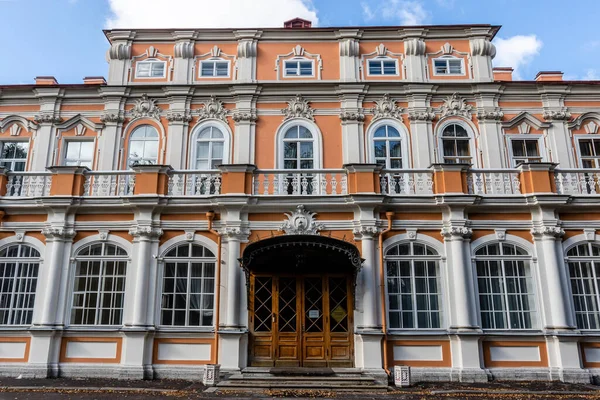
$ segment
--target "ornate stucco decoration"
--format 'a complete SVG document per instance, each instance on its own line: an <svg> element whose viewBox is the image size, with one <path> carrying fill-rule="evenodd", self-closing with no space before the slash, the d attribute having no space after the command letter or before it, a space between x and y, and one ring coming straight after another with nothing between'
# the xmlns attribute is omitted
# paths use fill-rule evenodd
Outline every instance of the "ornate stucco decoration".
<svg viewBox="0 0 600 400"><path fill-rule="evenodd" d="M83 136L85 133L87 129L83 124L79 123L80 124L77 124L75 128L75 132L76 136Z"/></svg>
<svg viewBox="0 0 600 400"><path fill-rule="evenodd" d="M34 116L34 121L38 124L49 124L58 123L62 122L62 118L54 115L50 113L44 113L42 114L38 114Z"/></svg>
<svg viewBox="0 0 600 400"><path fill-rule="evenodd" d="M317 214L306 210L303 205L298 205L296 209L293 213L285 213L288 219L281 226L279 230L284 231L286 235L318 235L318 232L325 227L317 222L314 217Z"/></svg>
<svg viewBox="0 0 600 400"><path fill-rule="evenodd" d="M359 44L357 40L350 38L340 41L340 56L345 57L357 57L360 55Z"/></svg>
<svg viewBox="0 0 600 400"><path fill-rule="evenodd" d="M125 119L123 115L118 112L106 112L100 116L100 121L103 123L123 123Z"/></svg>
<svg viewBox="0 0 600 400"><path fill-rule="evenodd" d="M129 234L135 237L142 237L150 239L156 239L160 237L163 233L162 229L149 226L137 226L129 229Z"/></svg>
<svg viewBox="0 0 600 400"><path fill-rule="evenodd" d="M128 60L131 56L131 46L127 44L123 43L113 43L107 53L107 58L110 60Z"/></svg>
<svg viewBox="0 0 600 400"><path fill-rule="evenodd" d="M64 239L62 240L70 239L74 237L76 233L74 229L62 227L47 226L42 229L42 233L46 238L51 239Z"/></svg>
<svg viewBox="0 0 600 400"><path fill-rule="evenodd" d="M19 124L15 123L16 124L11 125L10 130L9 128L10 136L19 136L22 130L22 128Z"/></svg>
<svg viewBox="0 0 600 400"><path fill-rule="evenodd" d="M359 239L366 238L372 238L376 236L379 232L379 229L375 226L361 226L353 229L353 233L355 237Z"/></svg>
<svg viewBox="0 0 600 400"><path fill-rule="evenodd" d="M251 112L237 111L237 110L233 112L232 118L236 123L241 122L256 122L258 119L257 115L255 112Z"/></svg>
<svg viewBox="0 0 600 400"><path fill-rule="evenodd" d="M558 110L544 110L543 113L543 118L548 121L568 121L571 117L571 113L565 108L566 109Z"/></svg>
<svg viewBox="0 0 600 400"><path fill-rule="evenodd" d="M472 236L472 229L464 226L449 226L451 227L446 227L442 228L441 233L441 235L445 238L459 237L464 238L468 238Z"/></svg>
<svg viewBox="0 0 600 400"><path fill-rule="evenodd" d="M427 109L423 111L419 111L413 110L414 111L409 111L408 115L408 119L411 121L432 121L435 119L436 115L432 108L427 108Z"/></svg>
<svg viewBox="0 0 600 400"><path fill-rule="evenodd" d="M167 112L166 119L170 122L180 122L189 123L192 119L191 113L189 111L181 110L183 111L168 110Z"/></svg>
<svg viewBox="0 0 600 400"><path fill-rule="evenodd" d="M596 241L597 236L596 231L595 229L584 229L584 235L587 241L591 242Z"/></svg>
<svg viewBox="0 0 600 400"><path fill-rule="evenodd" d="M450 116L461 116L470 119L471 117L472 106L468 104L465 99L461 97L456 93L446 99L442 105L439 110L442 118Z"/></svg>
<svg viewBox="0 0 600 400"><path fill-rule="evenodd" d="M496 121L500 121L504 117L504 113L498 108L490 110L482 109L481 109L477 111L477 116L478 120L483 121L487 120Z"/></svg>
<svg viewBox="0 0 600 400"><path fill-rule="evenodd" d="M340 121L345 122L364 122L365 118L365 114L359 111L344 111L339 114Z"/></svg>
<svg viewBox="0 0 600 400"><path fill-rule="evenodd" d="M297 45L292 48L292 51L286 54L281 54L277 56L275 63L275 69L277 76L277 80L286 79L283 75L284 67L284 61L288 60L292 58L302 58L313 61L313 77L306 77L310 79L315 78L318 80L321 80L321 74L323 67L322 59L320 54L316 54L308 52L307 50L300 45Z"/></svg>
<svg viewBox="0 0 600 400"><path fill-rule="evenodd" d="M492 58L494 58L496 54L496 49L493 43L486 39L474 39L470 41L471 53L474 56L489 56Z"/></svg>
<svg viewBox="0 0 600 400"><path fill-rule="evenodd" d="M38 125L33 121L27 119L20 116L14 115L10 115L0 120L0 133L5 132L7 128L9 128L12 136L15 136L15 134L13 134L13 130L16 130L15 126L25 129L32 132L38 129ZM20 135L23 130L19 129L19 132L16 136Z"/></svg>
<svg viewBox="0 0 600 400"><path fill-rule="evenodd" d="M161 110L156 104L156 100L148 98L147 94L143 94L141 98L136 100L135 104L133 108L130 113L134 119L147 117L149 118L160 119Z"/></svg>
<svg viewBox="0 0 600 400"><path fill-rule="evenodd" d="M235 239L240 240L246 240L248 237L250 233L249 229L245 228L246 227L232 226L234 227L231 226L221 229L221 235L227 238Z"/></svg>
<svg viewBox="0 0 600 400"><path fill-rule="evenodd" d="M314 110L310 106L308 101L304 99L302 95L298 94L295 98L288 102L288 107L281 110L284 115L284 121L295 118L303 118L315 121L313 114Z"/></svg>
<svg viewBox="0 0 600 400"><path fill-rule="evenodd" d="M564 236L565 232L561 227L555 226L541 226L532 228L530 232L532 236L537 237L544 237L542 236L558 238Z"/></svg>
<svg viewBox="0 0 600 400"><path fill-rule="evenodd" d="M413 38L414 39L409 39L405 41L405 49L406 55L417 56L425 55L426 48L425 41L421 39Z"/></svg>
<svg viewBox="0 0 600 400"><path fill-rule="evenodd" d="M588 124L584 125L584 129L587 134L597 134L599 130L599 125L595 122L594 121L590 121Z"/></svg>
<svg viewBox="0 0 600 400"><path fill-rule="evenodd" d="M198 114L199 120L212 119L216 119L221 120L225 122L227 121L227 110L224 108L223 103L214 96L211 96L210 100L203 105L205 106L198 110Z"/></svg>
<svg viewBox="0 0 600 400"><path fill-rule="evenodd" d="M375 107L370 110L373 114L373 121L383 118L393 118L402 121L402 108L397 107L395 100L391 99L387 93L383 95L382 99L375 101Z"/></svg>
<svg viewBox="0 0 600 400"><path fill-rule="evenodd" d="M257 44L255 40L244 39L239 42L237 48L237 58L251 58L256 57L257 53Z"/></svg>
<svg viewBox="0 0 600 400"><path fill-rule="evenodd" d="M500 241L505 241L506 239L506 229L495 229L495 235L497 240Z"/></svg>
<svg viewBox="0 0 600 400"><path fill-rule="evenodd" d="M180 41L175 44L174 49L174 55L176 58L191 59L194 57L194 43L193 43L189 41Z"/></svg>

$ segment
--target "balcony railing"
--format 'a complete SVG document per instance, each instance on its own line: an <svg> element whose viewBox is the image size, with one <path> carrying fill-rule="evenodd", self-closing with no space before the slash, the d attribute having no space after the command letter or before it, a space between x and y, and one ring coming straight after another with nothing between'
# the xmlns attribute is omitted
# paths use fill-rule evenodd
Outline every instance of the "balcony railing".
<svg viewBox="0 0 600 400"><path fill-rule="evenodd" d="M521 194L521 185L519 177L519 170L513 169L500 169L478 170L473 169L468 171L467 176L467 186L469 194L484 195L516 195Z"/></svg>
<svg viewBox="0 0 600 400"><path fill-rule="evenodd" d="M221 192L221 171L169 171L168 190L168 195L173 196L202 196L219 195Z"/></svg>
<svg viewBox="0 0 600 400"><path fill-rule="evenodd" d="M85 173L85 179L83 191L83 195L88 197L125 196L130 196L134 194L135 182L135 173L132 171L94 171Z"/></svg>
<svg viewBox="0 0 600 400"><path fill-rule="evenodd" d="M303 169L305 170L256 170L253 174L253 194L263 196L304 196L317 195L321 196L332 195L344 195L348 194L348 188L347 171L342 169L338 170L331 169L315 170Z"/></svg>
<svg viewBox="0 0 600 400"><path fill-rule="evenodd" d="M52 174L44 172L7 172L6 197L40 197L49 196L52 179Z"/></svg>
<svg viewBox="0 0 600 400"><path fill-rule="evenodd" d="M575 195L600 195L600 171L592 169L570 169L568 170L555 170L554 173L556 188L558 194Z"/></svg>
<svg viewBox="0 0 600 400"><path fill-rule="evenodd" d="M383 170L380 174L380 189L382 194L394 196L395 195L428 195L433 194L433 172L430 170Z"/></svg>

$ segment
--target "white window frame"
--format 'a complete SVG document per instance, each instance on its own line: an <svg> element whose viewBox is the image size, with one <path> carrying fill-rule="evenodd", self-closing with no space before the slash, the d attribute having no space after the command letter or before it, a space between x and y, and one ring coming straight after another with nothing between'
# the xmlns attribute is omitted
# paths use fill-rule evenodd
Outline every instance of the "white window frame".
<svg viewBox="0 0 600 400"><path fill-rule="evenodd" d="M15 162L20 162L21 159L11 158L13 159L7 158L8 159L1 158L2 153L4 148L5 143L26 143L28 147L27 151L27 155L25 159L24 158L25 166L24 171L28 171L29 156L31 149L31 142L28 140L0 140L0 161L9 160L10 160L11 164L11 168ZM13 171L13 169L12 168L9 170Z"/></svg>
<svg viewBox="0 0 600 400"><path fill-rule="evenodd" d="M41 251L30 243L23 243L14 242L3 245L1 249L7 249L11 247L17 246L18 255L15 257L6 257L0 258L0 263L7 264L13 263L19 266L18 270L15 268L15 274L10 277L0 277L0 288L4 286L4 280L12 281L12 290L9 292L1 292L1 294L10 298L10 305L4 310L8 311L8 320L15 318L15 313L21 312L21 316L18 323L7 323L5 324L0 321L0 327L30 326L33 321L33 316L37 294L37 290L40 285L39 279L42 266ZM16 307L16 303L19 295L24 296L28 298L33 297L33 307ZM29 257L25 258L21 257L21 250L25 245L39 254L35 257ZM37 274L30 276L17 275L17 271L20 273L25 268L37 268ZM19 292L19 286L23 281L27 282L27 291L23 292ZM27 318L24 319L23 314L31 316L31 321L27 322ZM31 292L31 287L34 282L37 289ZM34 267L32 264L38 264Z"/></svg>
<svg viewBox="0 0 600 400"><path fill-rule="evenodd" d="M443 57L432 58L432 67L434 76L462 76L466 75L465 65L463 57L443 56ZM461 73L450 73L450 69L449 60L460 60L461 64ZM441 60L446 61L447 73L438 73L435 64L436 60Z"/></svg>
<svg viewBox="0 0 600 400"><path fill-rule="evenodd" d="M174 330L185 329L203 331L212 330L215 324L216 300L216 275L221 272L217 265L217 260L216 253L212 246L200 241L181 241L182 237L177 237L164 244L161 249L166 248L159 259L160 265L158 288L157 292L159 293L157 300L156 314L157 326L162 330ZM190 271L191 263L195 262L204 263L214 263L214 276L212 277L214 284L212 293L213 299L213 316L211 325L189 325L189 316L190 306L189 297L186 300L186 325L162 325L162 313L163 309L162 305L164 293L164 284L166 264L171 262L178 263L187 263L187 295L189 296L190 290ZM174 248L184 244L201 246L213 253L214 257L166 257L165 255ZM206 277L202 275L202 283ZM171 241L175 241L173 245Z"/></svg>
<svg viewBox="0 0 600 400"><path fill-rule="evenodd" d="M398 60L394 58L382 56L378 57L371 58L366 60L366 64L367 76L372 77L370 76L376 77L399 76L400 74L398 62ZM384 74L383 71L383 62L385 62L386 61L393 61L395 64L395 73L393 74ZM382 74L371 74L370 71L370 63L372 62L376 62L376 61L380 62L382 67Z"/></svg>
<svg viewBox="0 0 600 400"><path fill-rule="evenodd" d="M166 77L167 69L167 62L156 58L150 58L139 61L136 61L135 72L135 79L158 79ZM160 76L152 76L152 64L156 63L162 63L164 67L163 70L163 74ZM142 64L150 64L150 72L149 76L139 76L139 66Z"/></svg>
<svg viewBox="0 0 600 400"><path fill-rule="evenodd" d="M131 149L132 137L135 132L140 129L147 126L155 130L156 133L157 151L156 161L151 164L138 164L141 165L157 165L160 157L160 133L158 129L154 126L150 124L141 124L132 129L129 133L129 139L127 143L126 168L131 168L134 164L130 162L131 158ZM144 140L140 139L133 139L133 141L150 141L148 137L144 137ZM149 160L149 158L139 157L139 160Z"/></svg>
<svg viewBox="0 0 600 400"><path fill-rule="evenodd" d="M439 124L438 124L436 137L437 141L437 159L439 163L444 163L444 159L445 159L443 143L444 138L443 133L446 128L450 125L456 124L459 125L466 130L469 140L469 147L470 151L471 163L473 168L477 168L479 164L479 159L475 142L475 132L473 127L464 120L460 119L449 119Z"/></svg>
<svg viewBox="0 0 600 400"><path fill-rule="evenodd" d="M436 247L426 241L416 240L398 240L385 248L385 254L384 258L386 279L385 291L386 301L386 316L390 330L405 331L438 331L444 329L445 325L445 315L444 304L445 300L444 293L444 288L442 272L442 257ZM410 277L412 290L410 294L413 305L411 312L413 316L414 327L410 328L404 327L392 327L390 315L390 295L388 283L387 266L387 261L406 261L410 263L411 273ZM417 297L415 282L415 261L435 262L436 274L435 276L437 285L438 308L436 311L439 315L439 327L418 327L418 313L427 311L420 311L417 306L416 295ZM412 253L408 255L389 255L388 253L392 248L407 244L409 245ZM436 253L435 255L414 255L413 251L414 243L428 247ZM402 295L402 292L392 293L398 295ZM427 296L431 295L428 291Z"/></svg>
<svg viewBox="0 0 600 400"><path fill-rule="evenodd" d="M511 135L506 135L508 151L509 160L509 164L511 168L515 168L519 166L515 163L515 157L513 153L512 140L538 140L538 147L540 162L544 162L547 160L545 148L544 144L544 138L542 134L513 134Z"/></svg>
<svg viewBox="0 0 600 400"><path fill-rule="evenodd" d="M598 328L591 328L579 327L577 323L577 312L575 304L575 296L572 289L572 282L574 278L571 274L569 263L591 263L591 271L593 279L593 286L596 292L594 296L590 296L588 291L584 293L584 297L594 297L598 308L598 312L596 312L596 320L600 321L600 278L596 273L594 268L594 264L600 264L600 256L595 256L591 255L587 256L567 256L568 252L574 248L583 245L588 246L589 250L591 250L591 245L600 246L600 243L593 241L582 241L581 238L575 237L568 240L575 243L568 244L567 242L563 243L565 247L564 257L569 283L568 285L572 311L577 329L586 332L595 332L600 331L600 322L598 324ZM579 313L591 313L588 311L579 311ZM574 277L580 282L581 278Z"/></svg>
<svg viewBox="0 0 600 400"><path fill-rule="evenodd" d="M369 151L369 156L370 162L375 164L376 162L374 143L376 139L374 136L376 131L383 126L390 126L397 130L400 134L401 149L402 155L402 161L403 167L400 169L394 169L398 171L411 168L411 154L410 143L408 137L408 133L404 125L397 122L397 121L390 119L381 119L369 125L367 132ZM389 166L389 159L387 156L385 169L391 169Z"/></svg>
<svg viewBox="0 0 600 400"><path fill-rule="evenodd" d="M91 138L74 138L68 137L70 138L63 138L62 149L61 154L62 152L61 159L61 165L66 166L67 160L67 153L69 144L74 143L81 143L83 142L92 143L92 158L90 161L91 164L89 168L92 169L94 168L96 151L96 140ZM81 160L78 160L79 162L77 166L81 166Z"/></svg>
<svg viewBox="0 0 600 400"><path fill-rule="evenodd" d="M222 123L215 121L207 121L199 124L194 128L190 143L189 155L190 155L188 168L192 170L195 169L195 165L197 157L197 147L196 145L199 140L199 135L204 129L209 128L218 129L223 135L223 159L222 163L226 164L230 163L231 151L231 141L232 133L229 127ZM207 139L202 141L208 141Z"/></svg>
<svg viewBox="0 0 600 400"><path fill-rule="evenodd" d="M84 239L74 251L75 256L72 258L70 284L70 294L68 308L68 322L69 326L86 328L92 329L93 327L110 328L116 328L122 326L125 320L125 314L128 300L132 299L131 294L128 294L129 289L128 285L132 285L130 276L132 272L130 265L129 249L118 242L110 240L108 241L102 241L96 240L100 237L97 236ZM79 261L99 261L101 264L101 274L98 276L105 278L106 262L125 262L125 267L123 294L123 305L121 309L121 324L100 324L101 312L104 306L96 307L95 324L85 324L73 323L74 313L74 300L76 292L75 288L77 277L77 266ZM104 253L105 245L112 245L122 249L126 254L122 256L111 255L107 256L103 254L99 256L78 255L86 248L97 244L103 244L102 253ZM101 291L103 280L98 283L98 289L97 293L110 293ZM100 304L100 297L97 303Z"/></svg>
<svg viewBox="0 0 600 400"><path fill-rule="evenodd" d="M283 77L288 78L315 78L315 60L307 58L299 57L294 57L294 58L283 60ZM300 69L299 62L311 62L311 75L300 75ZM293 62L297 63L297 74L287 74L287 68L286 63Z"/></svg>
<svg viewBox="0 0 600 400"><path fill-rule="evenodd" d="M231 61L226 59L218 58L211 58L204 60L200 60L198 67L198 73L197 75L198 79L215 79L213 78L222 79L231 78ZM202 67L203 63L207 63L208 62L218 63L216 62L227 63L227 76L220 76L216 75L216 64L213 67L213 75L202 75Z"/></svg>
<svg viewBox="0 0 600 400"><path fill-rule="evenodd" d="M478 316L481 328L485 331L490 332L500 332L504 331L519 332L535 331L539 330L540 318L540 303L537 295L538 291L536 276L534 269L535 265L532 255L528 248L518 241L508 240L503 241L491 240L487 237L483 237L474 242L472 248L473 248L472 255L474 284ZM533 306L527 311L530 315L531 321L531 328L510 328L510 310L508 307L507 299L509 294L505 287L502 296L502 300L505 306L506 321L508 326L503 328L483 328L483 322L479 286L479 276L477 269L477 261L497 261L501 270L503 285L506 283L505 272L505 265L504 261L524 261L526 270L528 269L531 286L527 292L533 302ZM498 244L502 250L502 244L506 244L518 247L526 252L526 255L506 255L502 254L489 256L475 254L484 247L494 244ZM517 312L522 313L522 311Z"/></svg>
<svg viewBox="0 0 600 400"><path fill-rule="evenodd" d="M584 168L583 163L580 145L580 140L600 140L600 136L592 134L579 134L573 135L576 144L575 152L576 152L578 168L584 169L588 169L591 171L600 169L600 154L597 159L598 163L598 167L594 168Z"/></svg>
<svg viewBox="0 0 600 400"><path fill-rule="evenodd" d="M301 119L290 119L280 126L275 137L276 142L275 145L275 151L276 169L284 170L284 140L285 134L292 126L300 126L304 127L310 131L313 137L313 169L322 169L322 134L316 125L307 120Z"/></svg>

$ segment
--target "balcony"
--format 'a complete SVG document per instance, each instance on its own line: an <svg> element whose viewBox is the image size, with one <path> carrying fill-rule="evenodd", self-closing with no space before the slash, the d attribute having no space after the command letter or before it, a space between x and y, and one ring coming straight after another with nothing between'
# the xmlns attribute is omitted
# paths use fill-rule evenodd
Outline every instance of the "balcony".
<svg viewBox="0 0 600 400"><path fill-rule="evenodd" d="M600 170L588 169L557 170L555 164L543 163L522 164L517 169L472 169L469 165L453 164L435 164L427 169L387 170L373 164L350 164L341 169L311 169L301 170L257 169L252 165L221 165L218 170L173 170L170 166L154 165L138 166L126 171L91 171L84 167L51 167L45 172L13 172L0 169L0 196L5 199L26 199L59 196L90 198L113 198L137 196L159 196L185 198L212 198L221 196L290 197L335 197L359 195L397 197L417 197L447 195L467 195L493 198L548 194L578 197L596 196L600 194Z"/></svg>

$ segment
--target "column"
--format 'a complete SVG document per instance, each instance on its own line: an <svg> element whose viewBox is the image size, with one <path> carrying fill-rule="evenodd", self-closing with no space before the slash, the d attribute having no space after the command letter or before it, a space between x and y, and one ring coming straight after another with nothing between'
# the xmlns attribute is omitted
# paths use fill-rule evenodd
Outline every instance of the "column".
<svg viewBox="0 0 600 400"><path fill-rule="evenodd" d="M378 232L377 226L362 226L354 230L355 237L361 241L361 255L364 260L363 266L360 272L361 284L360 290L362 301L362 324L358 328L362 330L370 330L381 331L380 311L378 293L379 278L378 263L376 256L376 251L375 238Z"/></svg>
<svg viewBox="0 0 600 400"><path fill-rule="evenodd" d="M149 294L150 280L156 271L156 261L152 257L152 253L153 245L158 243L158 239L162 236L162 230L154 227L149 224L142 224L130 229L129 234L134 237L132 256L132 261L130 267L133 273L127 273L127 288L132 291L134 297L130 296L125 300L131 305L126 315L127 319L125 324L134 327L144 328L153 325L148 315Z"/></svg>
<svg viewBox="0 0 600 400"><path fill-rule="evenodd" d="M414 164L411 168L429 168L431 164L435 163L435 146L432 122L436 116L434 111L430 106L430 100L433 90L433 86L419 86L409 85L409 93L408 97L409 101L408 116L410 123L410 131Z"/></svg>
<svg viewBox="0 0 600 400"><path fill-rule="evenodd" d="M470 262L465 256L466 252L465 248L472 234L472 230L464 226L456 226L450 225L442 228L441 234L444 238L448 257L448 288L450 288L451 306L449 311L450 323L450 329L459 330L472 330L478 328L474 314L473 293L472 288L475 283L472 276Z"/></svg>
<svg viewBox="0 0 600 400"><path fill-rule="evenodd" d="M470 40L471 56L471 61L473 69L473 80L479 82L494 82L492 66L492 60L496 54L495 46L485 37L480 38L475 38Z"/></svg>
<svg viewBox="0 0 600 400"><path fill-rule="evenodd" d="M419 38L410 38L405 40L405 52L406 54L404 62L406 70L406 82L423 82L427 81L425 52L426 48L425 41Z"/></svg>

